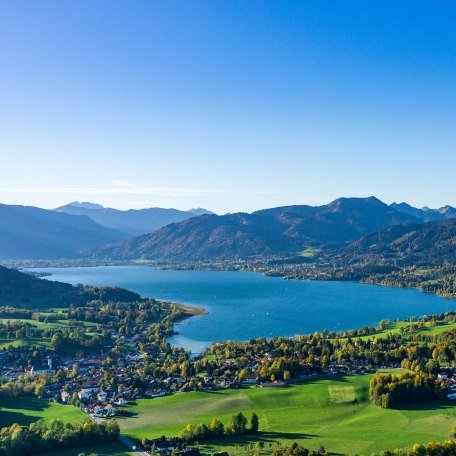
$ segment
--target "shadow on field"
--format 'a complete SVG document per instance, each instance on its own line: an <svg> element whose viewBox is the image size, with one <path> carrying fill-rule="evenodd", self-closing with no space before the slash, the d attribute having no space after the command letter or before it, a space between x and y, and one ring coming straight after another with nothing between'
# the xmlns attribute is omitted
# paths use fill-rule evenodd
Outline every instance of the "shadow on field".
<svg viewBox="0 0 456 456"><path fill-rule="evenodd" d="M434 402L423 402L408 404L404 404L399 406L394 409L404 411L416 411L420 410L439 411L444 412L448 410L454 411L454 403L441 401Z"/></svg>
<svg viewBox="0 0 456 456"><path fill-rule="evenodd" d="M0 427L9 426L16 423L22 426L27 426L41 419L42 417L35 415L34 412L42 412L50 406L50 402L49 401L32 397L20 397L16 398L8 398L3 400L0 409Z"/></svg>
<svg viewBox="0 0 456 456"><path fill-rule="evenodd" d="M139 415L137 414L139 413L129 410L125 409L121 409L117 415L115 416L116 420L120 420L128 418L133 418Z"/></svg>
<svg viewBox="0 0 456 456"><path fill-rule="evenodd" d="M42 411L50 406L50 402L46 400L41 399L32 397L20 397L16 398L10 398L3 400L1 406L5 408L17 409L21 409L31 411ZM2 414L7 412L2 412Z"/></svg>
<svg viewBox="0 0 456 456"><path fill-rule="evenodd" d="M276 443L281 440L292 440L290 441L302 440L314 437L316 436L313 434L308 434L292 432L280 432L260 431L253 434L246 434L229 437L225 437L222 439L212 439L207 441L206 443L223 447L228 447L238 445L243 445L254 444L259 442L263 443L265 448L275 446Z"/></svg>
<svg viewBox="0 0 456 456"><path fill-rule="evenodd" d="M27 426L34 422L38 421L41 417L29 414L25 414L20 412L5 411L0 408L0 427L9 426L16 423L22 426Z"/></svg>
<svg viewBox="0 0 456 456"><path fill-rule="evenodd" d="M351 383L349 378L353 378L356 376L340 375L319 375L313 377L289 384L288 383L287 387L299 386L305 384L321 384L321 380L331 380L331 382L346 383Z"/></svg>

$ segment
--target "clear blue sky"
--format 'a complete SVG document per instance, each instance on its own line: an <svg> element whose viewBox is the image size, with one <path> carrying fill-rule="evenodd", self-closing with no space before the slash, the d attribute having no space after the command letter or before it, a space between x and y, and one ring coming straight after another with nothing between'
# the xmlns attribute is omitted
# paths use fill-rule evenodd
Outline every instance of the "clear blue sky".
<svg viewBox="0 0 456 456"><path fill-rule="evenodd" d="M35 1L3 0L0 5L0 202L53 207L75 199L92 201L119 208L156 206L186 208L201 206L220 212L255 209L285 204L321 204L340 196L377 196L387 202L405 200L418 206L456 204L456 2L413 1L203 1Z"/></svg>

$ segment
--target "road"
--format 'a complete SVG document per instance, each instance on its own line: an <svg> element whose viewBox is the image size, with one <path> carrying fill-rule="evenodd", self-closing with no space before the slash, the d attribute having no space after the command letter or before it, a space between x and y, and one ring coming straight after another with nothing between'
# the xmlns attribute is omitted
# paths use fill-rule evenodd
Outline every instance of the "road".
<svg viewBox="0 0 456 456"><path fill-rule="evenodd" d="M146 452L142 451L138 448L137 448L133 442L126 437L120 434L119 439L119 440L129 448L130 452L134 453L135 456L148 456L150 455Z"/></svg>

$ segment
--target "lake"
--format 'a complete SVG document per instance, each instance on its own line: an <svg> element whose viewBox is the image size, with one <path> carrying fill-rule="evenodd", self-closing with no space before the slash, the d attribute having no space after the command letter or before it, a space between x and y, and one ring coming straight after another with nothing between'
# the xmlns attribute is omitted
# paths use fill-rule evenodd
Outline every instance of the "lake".
<svg viewBox="0 0 456 456"><path fill-rule="evenodd" d="M185 271L159 270L144 266L93 267L35 269L35 271L52 273L45 279L77 284L119 286L136 292L143 296L205 308L209 314L191 318L175 326L179 334L170 339L171 343L198 352L213 341L224 340L247 340L255 337L292 336L299 333L311 333L317 330L344 330L379 324L380 320L387 318L403 318L455 310L456 301L439 297L412 289L391 288L350 282L326 281L289 281L248 272L218 271Z"/></svg>

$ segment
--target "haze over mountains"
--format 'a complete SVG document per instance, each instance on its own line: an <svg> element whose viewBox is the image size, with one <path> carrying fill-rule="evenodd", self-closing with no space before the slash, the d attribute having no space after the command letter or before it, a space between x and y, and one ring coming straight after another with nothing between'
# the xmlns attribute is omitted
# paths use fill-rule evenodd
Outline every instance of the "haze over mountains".
<svg viewBox="0 0 456 456"><path fill-rule="evenodd" d="M195 209L194 212L155 208L139 210L119 211L91 203L79 203L75 202L52 211L30 206L6 205L0 204L0 259L44 259L71 258L76 256L85 250L95 248L105 244L117 243L130 238L137 233L151 232L169 223L186 219L198 215L202 212L209 212L202 209Z"/></svg>
<svg viewBox="0 0 456 456"><path fill-rule="evenodd" d="M100 205L86 202L81 203L76 201L60 207L56 208L55 211L74 215L84 215L90 218L97 223L102 226L120 231L134 236L149 233L169 224L179 222L189 218L206 214L213 214L210 211L200 208L183 211L175 209L156 208L121 210L110 208L106 208Z"/></svg>
<svg viewBox="0 0 456 456"><path fill-rule="evenodd" d="M423 208L419 209L412 206L404 202L398 204L393 202L390 206L399 212L401 212L412 216L424 222L445 220L447 219L456 218L456 208L447 205L438 209Z"/></svg>
<svg viewBox="0 0 456 456"><path fill-rule="evenodd" d="M248 258L260 256L295 255L309 247L339 248L359 240L365 236L395 226L420 224L431 221L442 222L456 217L456 210L449 206L439 209L417 209L405 203L388 205L374 197L364 198L340 198L323 206L296 205L261 210L251 213L238 213L219 216L202 209L194 209L187 211L157 208L121 211L96 204L74 202L51 211L33 207L0 205L0 259L38 259L79 258L129 260L138 258L171 261L191 261Z"/></svg>
<svg viewBox="0 0 456 456"><path fill-rule="evenodd" d="M358 240L368 234L380 231L391 226L413 224L424 222L424 216L417 217L391 207L374 197L367 198L340 198L326 205L320 206L290 206L261 210L250 214L244 213L229 214L224 216L206 215L166 226L155 232L130 239L121 244L100 247L91 254L94 258L132 259L139 258L156 260L189 261L238 259L246 259L258 256L279 255L295 255L310 246L321 247L336 247ZM449 218L453 216L452 211L444 211L445 217Z"/></svg>
<svg viewBox="0 0 456 456"><path fill-rule="evenodd" d="M78 216L41 209L36 207L0 205L0 259L28 259L68 257L83 249L94 248L108 242L119 242L128 238L127 234L101 226L86 216Z"/></svg>

